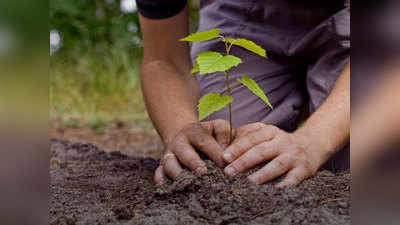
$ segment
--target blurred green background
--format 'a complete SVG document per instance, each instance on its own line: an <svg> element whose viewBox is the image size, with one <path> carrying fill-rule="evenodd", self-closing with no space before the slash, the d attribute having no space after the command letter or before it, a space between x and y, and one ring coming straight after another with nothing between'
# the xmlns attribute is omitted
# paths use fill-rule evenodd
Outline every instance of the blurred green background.
<svg viewBox="0 0 400 225"><path fill-rule="evenodd" d="M139 77L141 60L143 51L140 27L138 19L137 9L135 0L49 0L50 24L50 117L70 126L84 126L88 125L95 126L107 124L114 121L127 121L150 125L141 94ZM198 11L198 1L194 0L189 3L191 19L191 31L195 30L197 25Z"/></svg>

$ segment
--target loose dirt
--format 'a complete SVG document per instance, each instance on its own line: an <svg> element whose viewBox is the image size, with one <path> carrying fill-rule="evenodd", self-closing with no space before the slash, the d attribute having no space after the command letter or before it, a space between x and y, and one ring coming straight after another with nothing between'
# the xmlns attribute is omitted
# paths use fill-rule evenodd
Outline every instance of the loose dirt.
<svg viewBox="0 0 400 225"><path fill-rule="evenodd" d="M79 143L57 140L52 140L51 145L52 157L50 163L51 184L50 189L50 217L52 225L81 225L112 224L135 225L158 224L162 225L177 224L187 225L192 224L255 224L287 225L316 224L327 225L350 224L350 176L348 172L334 174L328 171L321 171L314 177L304 182L296 188L282 189L275 188L272 183L258 186L246 183L246 173L229 180L225 178L221 169L214 167L211 162L207 161L209 173L201 177L197 177L189 172L184 173L175 181L162 186L155 186L152 180L153 173L159 162L153 158L132 158L117 152L105 152L91 144Z"/></svg>

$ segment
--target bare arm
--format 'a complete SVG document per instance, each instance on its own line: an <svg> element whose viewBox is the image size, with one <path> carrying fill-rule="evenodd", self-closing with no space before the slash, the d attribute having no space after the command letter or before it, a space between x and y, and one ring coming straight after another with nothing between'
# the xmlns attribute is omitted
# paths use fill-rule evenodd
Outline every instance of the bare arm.
<svg viewBox="0 0 400 225"><path fill-rule="evenodd" d="M194 77L190 73L191 63L188 43L178 41L188 35L188 10L186 8L176 16L167 19L153 20L140 16L141 28L142 28L145 50L141 73L142 87L148 112L164 143L165 149L161 164L157 169L154 176L156 183L164 183L167 177L176 178L182 171L181 164L201 175L207 172L206 164L200 159L197 151L202 151L220 167L225 166L222 157L223 146L229 141L229 123L224 120L218 120L200 123L197 119L196 103L199 97L199 87Z"/></svg>
<svg viewBox="0 0 400 225"><path fill-rule="evenodd" d="M269 181L287 173L286 178L277 186L286 186L295 185L314 174L336 151L349 140L350 130L350 63L339 77L330 95L320 108L294 133L288 133L274 126L257 123L247 125L242 127L237 130L237 136L232 145L228 147L224 153L223 157L226 162L230 163L225 169L225 174L231 177L264 161L271 161L265 166L250 176L249 180L254 183L263 183Z"/></svg>
<svg viewBox="0 0 400 225"><path fill-rule="evenodd" d="M297 130L294 134L297 138L302 139L305 148L309 149L319 156L319 160L318 164L322 165L324 163L345 144L350 140L350 62L346 67L338 78L332 91L326 100L316 112L306 121L304 125Z"/></svg>
<svg viewBox="0 0 400 225"><path fill-rule="evenodd" d="M140 16L140 21L143 34L144 44L145 49L141 75L143 91L147 108L154 125L166 144L186 125L190 123L197 122L196 103L199 96L199 87L194 77L190 75L191 64L188 44L183 42L178 42L179 39L188 35L188 15L187 8L177 15L171 18L159 20L153 20Z"/></svg>

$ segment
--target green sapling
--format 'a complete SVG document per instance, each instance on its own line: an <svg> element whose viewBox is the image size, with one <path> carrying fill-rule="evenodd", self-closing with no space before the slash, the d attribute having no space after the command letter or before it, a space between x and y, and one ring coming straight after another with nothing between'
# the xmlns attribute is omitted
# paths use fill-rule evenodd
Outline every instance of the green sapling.
<svg viewBox="0 0 400 225"><path fill-rule="evenodd" d="M231 90L239 85L243 85L249 89L254 94L267 104L267 106L273 109L273 107L269 100L263 91L254 80L247 76L243 76L237 79L238 85L232 86L230 80L229 70L233 67L235 67L242 63L241 59L230 54L231 46L239 46L248 50L267 59L266 52L263 48L251 41L241 38L236 39L232 38L227 38L221 35L221 29L213 29L211 30L194 33L184 38L180 39L180 41L196 42L201 42L219 38L224 43L226 52L225 51L225 56L218 52L210 51L203 52L198 55L192 70L192 74L199 73L200 75L221 72L225 75L226 81L227 95L222 95L219 93L209 93L205 95L199 100L198 109L199 120L202 120L211 114L222 109L228 105L230 129L230 138L229 142L231 143L233 138L232 121L232 105L233 99Z"/></svg>

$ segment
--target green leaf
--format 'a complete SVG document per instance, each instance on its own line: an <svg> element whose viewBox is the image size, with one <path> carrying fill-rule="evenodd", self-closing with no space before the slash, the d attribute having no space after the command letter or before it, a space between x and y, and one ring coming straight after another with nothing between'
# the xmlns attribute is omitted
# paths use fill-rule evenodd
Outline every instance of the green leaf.
<svg viewBox="0 0 400 225"><path fill-rule="evenodd" d="M220 110L233 101L233 98L229 96L221 96L220 94L216 93L211 93L204 95L199 101L198 108L199 118L200 122L202 120L213 113Z"/></svg>
<svg viewBox="0 0 400 225"><path fill-rule="evenodd" d="M224 56L221 54L217 52L203 52L198 55L196 62L199 64L200 74L205 74L217 72L221 72L226 71L235 66L239 65L243 61L239 58L231 55Z"/></svg>
<svg viewBox="0 0 400 225"><path fill-rule="evenodd" d="M197 61L196 61L194 66L192 70L191 69L191 74L195 74L195 73L199 72L199 65Z"/></svg>
<svg viewBox="0 0 400 225"><path fill-rule="evenodd" d="M237 81L245 86L254 94L260 98L272 109L273 109L273 107L268 98L265 94L264 92L254 80L246 76L242 76L242 77L237 79Z"/></svg>
<svg viewBox="0 0 400 225"><path fill-rule="evenodd" d="M206 41L220 37L220 34L221 30L219 29L211 29L213 30L204 31L196 33L191 34L188 36L184 38L180 39L180 41L198 42Z"/></svg>
<svg viewBox="0 0 400 225"><path fill-rule="evenodd" d="M252 41L245 39L241 38L239 39L228 38L225 40L229 43L233 43L231 44L236 45L244 48L248 50L261 56L266 58L266 51L260 46L256 44Z"/></svg>

